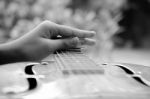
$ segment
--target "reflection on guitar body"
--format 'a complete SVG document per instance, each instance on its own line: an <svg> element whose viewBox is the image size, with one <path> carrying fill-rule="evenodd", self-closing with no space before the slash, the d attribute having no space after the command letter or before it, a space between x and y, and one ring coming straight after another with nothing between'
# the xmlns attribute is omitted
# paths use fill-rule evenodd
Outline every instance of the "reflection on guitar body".
<svg viewBox="0 0 150 99"><path fill-rule="evenodd" d="M150 88L148 84L149 83L141 82L138 80L134 79L132 75L127 73L124 68L120 68L127 65L127 69L136 70L132 64L105 64L99 65L94 62L81 52L78 50L71 50L67 51L59 51L45 59L39 63L35 63L29 62L9 64L0 67L0 74L1 72L0 79L1 79L0 84L0 99L57 99L129 99L127 98L136 99L148 99L150 96ZM142 79L148 80L150 74L146 70L150 70L149 67L141 67L146 69L141 70L143 75L141 75Z"/></svg>

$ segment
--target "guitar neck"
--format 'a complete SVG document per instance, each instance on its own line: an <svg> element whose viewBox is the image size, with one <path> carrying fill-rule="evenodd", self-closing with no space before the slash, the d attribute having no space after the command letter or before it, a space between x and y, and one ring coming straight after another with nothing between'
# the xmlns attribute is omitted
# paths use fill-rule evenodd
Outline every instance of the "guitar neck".
<svg viewBox="0 0 150 99"><path fill-rule="evenodd" d="M77 48L75 49L71 49L58 51L54 53L54 59L57 63L59 65L57 65L63 73L64 74L100 74L104 73L104 69L93 61L93 60L88 57L85 53L80 50L82 49Z"/></svg>

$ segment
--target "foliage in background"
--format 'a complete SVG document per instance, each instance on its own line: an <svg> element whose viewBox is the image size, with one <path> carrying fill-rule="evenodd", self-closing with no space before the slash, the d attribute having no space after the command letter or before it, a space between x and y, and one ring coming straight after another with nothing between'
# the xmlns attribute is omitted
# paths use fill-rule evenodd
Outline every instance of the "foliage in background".
<svg viewBox="0 0 150 99"><path fill-rule="evenodd" d="M78 28L90 30L94 30L98 32L102 40L103 39L108 38L118 31L119 27L118 28L117 21L118 21L120 16L119 11L120 7L124 1L124 0L113 0L0 0L0 41L5 41L9 39L15 39L20 36L26 33L42 21L45 20L50 20L57 23L62 24L73 26ZM76 8L71 8L75 5L76 4L72 3L76 1L78 4ZM71 7L67 7L70 5Z"/></svg>
<svg viewBox="0 0 150 99"><path fill-rule="evenodd" d="M125 2L125 0L113 0L0 0L0 42L5 42L9 40L15 39L23 35L34 28L37 25L42 21L44 20L48 20L61 24L72 26L81 29L89 30L93 30L97 32L96 38L97 40L97 45L91 50L96 53L91 55L95 57L95 56L100 57L100 60L106 60L108 61L110 59L103 59L104 57L109 58L112 49L114 44L112 38L120 29L118 22L121 18L121 12L120 10L122 6Z"/></svg>

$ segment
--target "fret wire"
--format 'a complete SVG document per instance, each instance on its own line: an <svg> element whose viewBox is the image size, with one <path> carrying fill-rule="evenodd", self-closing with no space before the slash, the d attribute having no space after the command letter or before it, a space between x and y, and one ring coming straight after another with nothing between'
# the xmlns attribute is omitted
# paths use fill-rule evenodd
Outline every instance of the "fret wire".
<svg viewBox="0 0 150 99"><path fill-rule="evenodd" d="M91 74L96 71L93 71L92 72L93 68L92 70L93 67L95 69L93 70L97 69L101 69L99 68L97 68L96 63L95 64L92 60L85 56L85 54L81 54L81 57L85 59L86 57L86 61L83 62L89 62L86 64L90 63L90 65L86 66L87 68L86 69L90 70L92 71L87 71L90 72L91 72ZM84 77L88 78L86 79L95 85L96 83L97 85L97 80L100 80L101 82L101 80L100 76L87 75ZM92 65L91 63L92 61ZM88 59L87 60L87 58L88 58ZM91 66L91 67L90 68L90 66ZM95 81L95 79L96 79L96 80ZM99 90L98 89L98 91L99 91Z"/></svg>
<svg viewBox="0 0 150 99"><path fill-rule="evenodd" d="M79 62L78 63L80 67L80 69L88 69L86 68L89 64L86 63L89 62L82 59L86 58L82 56L82 58L80 53L80 55L74 54L75 55L71 55L74 60L77 61L78 59ZM80 56L80 60L79 58Z"/></svg>
<svg viewBox="0 0 150 99"><path fill-rule="evenodd" d="M86 73L87 72L91 72L90 69L89 64L85 63L89 61L82 60L83 61L81 62L86 64L81 64L80 62L80 69L86 70L84 72ZM86 58L84 56L80 54L81 55L77 55L75 53L74 57L72 54L72 59L73 57L75 61L76 60L78 59L78 56L80 56L81 59L82 59ZM88 77L86 74L86 76L89 80L90 76ZM83 74L84 74L85 73L83 73Z"/></svg>
<svg viewBox="0 0 150 99"><path fill-rule="evenodd" d="M93 69L94 68L90 68L93 67L93 64L89 64L90 62L88 60L84 61L86 60L81 60L81 57L83 59L88 58L83 55L82 54L78 55L75 53L74 55L70 54L75 61L77 60L81 63L78 63L80 67L80 69L85 70L88 72L88 71L91 72L93 71L89 71ZM80 60L79 58L80 56Z"/></svg>
<svg viewBox="0 0 150 99"><path fill-rule="evenodd" d="M81 61L82 61L82 66L80 65L81 66L80 68L83 69L84 72L83 72L83 75L85 73L86 74L87 73L88 74L88 73L91 74L91 71L90 71L91 69L89 68L89 64L87 63L88 61L87 60L83 60L85 57L81 54L80 55L75 55L73 56L76 59L77 58L78 59L79 56L82 60ZM86 75L86 79L91 80L89 75ZM80 63L81 64L81 63Z"/></svg>
<svg viewBox="0 0 150 99"><path fill-rule="evenodd" d="M87 59L89 57L87 57L83 54L79 55L75 55L73 56L78 58L80 56L82 58L81 61L80 62L85 66L91 69L95 69L92 67L94 67L98 69L100 68L97 68L98 66L97 67L95 62L94 64L90 59ZM86 60L82 60L83 59L85 59L86 58ZM91 62L92 62L92 63L91 64Z"/></svg>
<svg viewBox="0 0 150 99"><path fill-rule="evenodd" d="M63 71L65 70L65 65L61 58L60 54L59 53L58 51L57 54L59 58L60 62L61 60L61 65L63 65L63 70L61 71L63 75Z"/></svg>
<svg viewBox="0 0 150 99"><path fill-rule="evenodd" d="M86 62L91 61L90 59L88 61L82 61L82 62L80 61L82 63L84 62L85 64L84 65L82 64L83 65L83 67L86 67L86 68L84 68L85 70L87 67L88 66L89 70L86 70L92 72L93 74L94 70L95 70L95 73L99 73L100 72L101 73L101 71L98 70L101 69L100 67L96 66L96 63L93 62L92 64L88 65L90 62L86 64ZM66 62L69 62L72 61L73 59L70 59L72 57L72 58L75 58L73 62L76 62L77 59L79 60L77 56L83 57L84 59L88 57L85 57L85 55L81 54L80 55L77 55L75 52L73 55L72 53L70 54L69 52L66 54L65 55L67 55L67 60L70 59L69 61ZM75 66L79 68L79 66ZM64 60L66 57L64 57ZM81 65L81 64L78 64L78 65ZM69 58L68 58L69 57ZM86 66L87 65L87 66ZM72 67L73 67L73 66ZM74 67L75 68L75 67ZM94 67L94 68L93 68ZM76 68L77 69L77 68Z"/></svg>
<svg viewBox="0 0 150 99"><path fill-rule="evenodd" d="M80 66L82 65L81 62L81 60L80 62L76 56L75 58L75 53L73 54L74 53L71 54L68 52L64 55L69 56L70 60L74 62L73 64L75 65L72 65L73 69L77 70L80 69L82 70L86 68L81 68L85 66ZM78 61L78 62L77 63L77 61Z"/></svg>
<svg viewBox="0 0 150 99"><path fill-rule="evenodd" d="M81 61L79 62L86 64L88 67L89 63L92 63L88 61L90 60L86 59L88 58L86 57L82 54L78 55L79 54L75 54L75 56L73 57L75 57L79 60Z"/></svg>
<svg viewBox="0 0 150 99"><path fill-rule="evenodd" d="M58 54L60 53L56 52L55 59L57 61L58 67L61 71L65 68L64 67L61 62L59 58L58 59L59 55Z"/></svg>
<svg viewBox="0 0 150 99"><path fill-rule="evenodd" d="M81 63L79 63L81 61L78 60L79 59L75 57L75 55L76 53L73 54L72 52L72 54L68 53L64 54L70 57L69 58L73 61L74 66L73 64L72 66L73 70L78 71L76 72L84 72L85 69L81 67L83 67L85 66L81 66ZM77 61L78 61L79 61L78 63ZM85 73L81 73L83 74Z"/></svg>
<svg viewBox="0 0 150 99"><path fill-rule="evenodd" d="M68 51L66 55L68 55L69 56L72 61L73 59L74 64L73 62L74 65L72 65L73 69L74 70L78 72L81 72L81 74L85 74L83 72L83 68L81 67L84 67L80 65L82 64L76 61L80 61L76 59L78 58L73 57L76 56L74 54L76 53L72 54L74 53L70 54Z"/></svg>
<svg viewBox="0 0 150 99"><path fill-rule="evenodd" d="M62 51L60 55L59 53L59 57L61 60L63 64L64 62L65 64L64 63L65 68L66 69L70 69L70 71L67 71L71 74L73 75L75 74L71 71L70 66L67 66L69 65L65 63L66 61L65 59L69 57L71 61L76 60L74 59L78 58L75 52L74 55L70 53L67 54L63 52ZM84 76L83 77L93 84L97 85L97 80L102 81L103 79L99 76L86 75ZM89 59L86 59L87 61L83 60L81 61L88 62L88 60L91 61L88 63L92 62L91 68L92 67L95 69L102 69L97 67L99 66L96 66L96 63L92 61L92 60L88 58ZM80 54L80 57L84 59L88 57L84 56L86 55ZM89 72L96 72L94 71L86 71ZM88 65L89 70L91 70L91 69ZM83 72L82 74L84 74L84 72L81 70L81 72ZM97 91L100 91L98 87ZM85 72L86 70L88 68L85 68ZM73 58L70 58L71 57Z"/></svg>
<svg viewBox="0 0 150 99"><path fill-rule="evenodd" d="M95 71L92 71L92 68L94 68L94 69L103 69L98 67L97 64L93 61L91 59L88 58L88 56L86 57L86 55L85 54L80 54L79 56L84 59L86 59L86 61L83 62L88 62L87 64L92 62L91 67L89 67L90 65L88 65L88 68L85 68L85 69L88 69L89 68L89 70L91 70L91 71L88 71L88 72L91 72L91 74L93 74L93 72L95 72ZM98 79L101 80L101 78L99 76L96 76L96 78L95 78L95 76L94 77L89 75L86 75L86 77L88 77L89 80L91 80L92 82L96 83L96 80L93 79ZM72 57L76 58L76 56L78 56L78 55L75 55L74 56L72 55ZM93 67L91 68L91 67Z"/></svg>
<svg viewBox="0 0 150 99"><path fill-rule="evenodd" d="M99 77L96 76L96 77L91 75L86 75L83 77L88 80L89 82L93 82L95 85L97 82L95 81L95 79L99 79ZM91 68L88 66L89 67L85 66L84 64L83 67L87 67L87 68L82 68L82 67L79 67L80 69L84 69L85 70L85 72L91 72L92 75L92 71L86 71L86 70L91 70ZM73 56L72 54L69 55L71 56L71 59L76 60L78 59L77 55L74 54ZM85 58L85 56L83 54L80 55L81 58ZM82 71L81 72L83 72L82 74L84 74L84 72ZM87 61L84 61L84 62L87 62ZM81 64L80 65L81 66ZM87 64L86 64L87 65ZM96 65L96 64L95 64ZM78 67L78 66L77 66ZM91 66L92 67L92 66Z"/></svg>
<svg viewBox="0 0 150 99"><path fill-rule="evenodd" d="M82 77L90 82L94 82L93 78L95 77L93 77L89 75L87 75L89 76L85 75ZM71 53L69 56L70 59L70 56L72 56L71 59L76 60L75 54L74 57ZM67 54L64 55L68 56ZM84 74L83 72L82 74ZM64 54L64 53L63 52L63 54ZM82 72L82 71L81 70L81 72ZM95 84L96 84L96 83L95 82Z"/></svg>
<svg viewBox="0 0 150 99"><path fill-rule="evenodd" d="M72 55L67 52L66 55L68 55L70 59L74 62L72 66L74 70L75 69L78 69L76 67L80 66L82 65L78 63L76 58L76 61L73 56L74 55ZM76 66L73 65L78 65ZM73 53L72 52L72 54L73 54Z"/></svg>
<svg viewBox="0 0 150 99"><path fill-rule="evenodd" d="M67 68L65 67L66 65L62 57L61 58L61 54L57 52L57 54L61 63L61 65L62 65L65 70Z"/></svg>
<svg viewBox="0 0 150 99"><path fill-rule="evenodd" d="M94 62L89 58L88 59L88 55L86 58L86 55L80 52L81 53L77 52L73 52L72 50L69 54L69 51L63 52L64 51L59 52L61 53L57 52L58 59L62 62L59 62L60 65L59 66L63 65L63 70L64 68L63 72L64 72L68 73L67 72L71 74L76 73L74 74L78 73L77 74L83 73L81 74L96 74L103 73L103 71L99 69L103 69L101 68ZM64 71L65 70L67 71Z"/></svg>
<svg viewBox="0 0 150 99"><path fill-rule="evenodd" d="M95 85L96 84L97 85L97 80L101 81L102 79L100 76L96 76L96 77L91 75L85 75L83 76L84 79L90 82ZM70 55L68 55L62 52L63 55L65 54L65 56L67 56L68 57L69 56L69 58L70 58L70 56L71 56L76 59L77 58L77 55L75 56L75 54L74 55L70 54ZM87 58L83 54L80 54L80 57L82 57L82 58ZM74 75L74 73L70 71L67 71L70 72L70 74L73 74ZM69 68L68 65L64 65L67 66L67 68ZM99 88L97 90L100 91ZM89 61L91 61L90 58ZM94 67L96 66L96 63ZM63 57L66 58L66 57ZM70 59L70 60L72 60ZM95 79L97 79L95 80ZM84 61L85 62L85 61ZM93 63L94 64L94 63ZM85 68L86 69L86 68ZM82 71L81 71L82 72ZM84 74L84 73L83 73ZM92 73L91 74L92 74ZM99 87L99 86L98 86Z"/></svg>
<svg viewBox="0 0 150 99"><path fill-rule="evenodd" d="M73 60L74 60L74 61L76 64L81 65L79 62L76 62L80 60L77 58L79 57L75 57L75 55L76 53L69 54L71 53L67 52L67 55ZM76 59L74 59L74 58L75 58ZM80 61L81 63L81 60ZM77 59L78 59L78 60L77 60Z"/></svg>
<svg viewBox="0 0 150 99"><path fill-rule="evenodd" d="M69 72L69 68L63 58L65 57L62 56L63 52L61 50L61 54L58 54L60 59L62 62L65 68L63 69L67 71L64 71L71 74L73 74L70 70ZM63 72L63 71L62 70L62 72Z"/></svg>
<svg viewBox="0 0 150 99"><path fill-rule="evenodd" d="M73 70L72 72L70 65L69 67L67 63L66 65L67 70L68 68L68 73L72 74L73 75L74 75ZM67 58L68 57L65 53L61 51L61 52L63 56L66 55ZM64 57L64 58L65 58L65 57Z"/></svg>
<svg viewBox="0 0 150 99"><path fill-rule="evenodd" d="M76 57L80 57L81 61L81 63L87 67L88 67L94 64L90 64L92 63L88 61L90 60L84 58L86 57L83 55L77 56L79 55L75 55Z"/></svg>
<svg viewBox="0 0 150 99"><path fill-rule="evenodd" d="M87 59L88 62L90 63L91 65L94 65L94 67L97 67L97 64L92 59L88 58L88 56L87 55L83 54L84 57L87 57L86 59ZM88 59L87 58L88 58Z"/></svg>

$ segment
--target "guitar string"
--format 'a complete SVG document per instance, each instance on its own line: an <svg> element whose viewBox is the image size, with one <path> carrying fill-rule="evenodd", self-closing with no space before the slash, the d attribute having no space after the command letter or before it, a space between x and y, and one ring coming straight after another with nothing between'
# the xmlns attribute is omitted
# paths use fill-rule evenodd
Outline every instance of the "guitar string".
<svg viewBox="0 0 150 99"><path fill-rule="evenodd" d="M88 73L89 72L90 73L92 71L90 67L86 67L86 65L88 65L88 63L86 63L87 61L82 61L82 62L85 62L86 65L83 65L85 68L82 68L82 66L81 65L83 64L80 63L80 64L77 64L80 65L81 67L78 67L79 70L81 69L81 72L83 72L83 73L80 74L84 74L85 73L85 76L83 76L87 81L90 82L90 83L87 84L90 84L92 82L93 82L92 85L89 85L92 86L94 89L95 87L93 87L93 84L96 84L96 80L95 80L97 77L95 78L96 77L88 74L86 75L86 73L85 72L87 72ZM71 58L72 59L72 62L74 60L74 63L78 58L72 55L71 53L70 55L69 58ZM66 55L66 57L68 57L68 55L64 53L63 54ZM80 57L84 59L84 56ZM96 92L98 88L96 89ZM71 55L72 57L70 57ZM69 67L67 67L68 69ZM79 54L82 55L82 54ZM95 64L92 64L95 65ZM86 86L89 87L89 86ZM83 69L83 71L82 70ZM88 70L86 71L86 70ZM73 74L74 75L74 73ZM77 58L77 59L76 58ZM81 61L80 61L81 62ZM91 66L92 67L92 66ZM85 70L85 71L84 70ZM91 71L90 70L91 70ZM83 72L84 71L84 72ZM92 73L91 73L92 74ZM95 90L94 91L95 91Z"/></svg>
<svg viewBox="0 0 150 99"><path fill-rule="evenodd" d="M66 69L67 64L66 63L63 58L65 58L61 56L61 53L60 55L58 51L57 53L56 53L61 63L62 66L63 64L63 69L60 70L64 73L68 73L66 72L70 73L72 72L68 70L68 71L66 70L70 68L68 68Z"/></svg>
<svg viewBox="0 0 150 99"><path fill-rule="evenodd" d="M61 57L63 61L63 62L67 63L65 65L66 71L72 75L74 75L73 70L71 67L73 67L73 64L75 64L70 62L73 61L70 56L69 58L62 50L61 52ZM65 61L66 58L68 61ZM69 65L70 65L70 66L69 67Z"/></svg>
<svg viewBox="0 0 150 99"><path fill-rule="evenodd" d="M85 77L88 79L90 79L88 80L94 82L94 84L98 84L97 83L98 78L101 82L102 81L103 84L108 85L106 89L108 88L110 91L114 91L118 89L115 88L115 90L113 86L112 88L113 84L111 85L110 86L111 82L110 84L106 79L104 79L98 76L88 76L90 75L86 76L88 75L84 76ZM74 74L71 70L71 66L68 66L68 65L65 60L66 57L69 57L71 61L74 61L75 63L76 59L79 59L77 57L70 54L70 55L65 54L67 53L61 52L61 56L59 53L59 57L61 58L62 62L64 65L67 70L68 68L68 72L70 72L70 74L74 75ZM105 88L103 87L105 86L101 86L100 84L100 87L98 86L99 88L96 89L96 91L100 92L100 88L101 87ZM89 66L88 68L84 68L85 69L90 70L91 69ZM81 69L84 69L80 67L78 67L79 71ZM82 70L80 71L83 72L84 75L84 72ZM97 64L93 64L94 66ZM80 62L82 63L81 60ZM91 61L90 59L89 61ZM94 86L93 88L95 88Z"/></svg>
<svg viewBox="0 0 150 99"><path fill-rule="evenodd" d="M68 57L69 57L69 61L68 62L72 61L72 62L75 62L70 64L74 64L79 66L76 66L77 68L76 69L78 68L80 70L83 72L84 75L84 72L86 73L88 73L88 72L92 74L92 72L95 72L92 70L94 65L95 66L95 64L90 64L91 62L89 62L89 60L85 60L85 57L81 53L80 54L78 53L78 55L77 55L77 53L74 52L74 56L73 53L72 54L61 52L63 54L63 56L65 56L65 59L67 57L68 60ZM70 66L66 68L70 68ZM81 57L79 58L79 57ZM92 66L90 67L90 66ZM87 67L85 68L85 67ZM77 57L78 56L78 57ZM80 60L79 59L80 59ZM88 63L87 62L88 62ZM74 66L73 66L74 67ZM92 67L92 68L91 68ZM84 71L85 70L85 71Z"/></svg>
<svg viewBox="0 0 150 99"><path fill-rule="evenodd" d="M77 68L83 72L84 75L84 72L87 72L83 70L86 70L87 69L88 70L88 68L85 68L87 64L88 65L86 62L88 61L85 62L85 61L83 57L81 57L81 53L77 55L77 53L72 53L72 54L67 53L67 55L69 55L70 58L73 60L73 62L75 62L75 64L77 65ZM84 61L83 60L84 60ZM86 63L86 64L85 63Z"/></svg>
<svg viewBox="0 0 150 99"><path fill-rule="evenodd" d="M97 79L97 75L96 77L91 74L94 74L95 71L93 70L98 69L94 66L97 64L91 63L91 61L87 59L88 58L84 56L86 55L82 54L75 53L74 55L70 54L70 55L75 62L78 58L78 61L80 58L79 65L80 67L78 68L83 69L83 74L85 74L84 78L85 76L85 80L86 78L90 83L94 84L92 83L96 84L95 78L96 79ZM94 85L89 85L92 86ZM87 72L87 76L86 74Z"/></svg>
<svg viewBox="0 0 150 99"><path fill-rule="evenodd" d="M64 52L61 52L63 54L63 56L65 56L65 58L67 58L67 60L66 60L69 63L66 65L66 68L69 68L72 74L74 74L75 72L80 72L77 69L75 65L78 65L79 66L79 64L76 63L76 61L73 60L73 58L71 56L67 55L68 53L66 52L65 54ZM78 67L79 70L79 67ZM71 65L69 66L69 65ZM73 53L72 53L73 54ZM68 61L67 60L68 60ZM74 73L73 72L74 72Z"/></svg>
<svg viewBox="0 0 150 99"><path fill-rule="evenodd" d="M57 66L60 72L62 72L64 68L64 67L61 62L59 58L58 52L56 52L55 57L55 59L58 65Z"/></svg>
<svg viewBox="0 0 150 99"><path fill-rule="evenodd" d="M89 81L90 77L88 77L88 73L90 73L90 68L86 66L90 65L87 63L89 61L85 61L84 57L80 55L83 55L81 54L76 55L78 54L76 53L74 53L74 55L68 53L69 55L70 58L71 56L72 61L76 63L77 67L76 68L80 70L78 71L82 73L80 74L85 74L84 78L85 76L87 80L88 79ZM87 72L87 76L86 74ZM77 56L78 56L78 57L77 58ZM80 57L80 58L79 59L79 57Z"/></svg>
<svg viewBox="0 0 150 99"><path fill-rule="evenodd" d="M66 68L66 64L63 59L63 58L60 53L61 52L56 52L58 61L59 61L61 68L62 66L61 71L62 73L66 73L67 69Z"/></svg>
<svg viewBox="0 0 150 99"><path fill-rule="evenodd" d="M65 61L66 56L68 58L68 56L69 56L69 59L71 60L71 57L70 56L62 52L59 54L59 53L56 54L59 56L60 59L62 64L64 65L65 69L63 70L68 69L68 73L70 73L70 74L75 75L71 70L71 68L70 68L71 66L68 66L68 64L66 64L67 62ZM95 76L91 76L89 75L87 76L87 75L84 76L86 80L87 79L88 81L93 82L93 84L89 86L93 86L93 84L97 84L97 80L99 79L99 81L102 81L102 78L98 76L95 77ZM98 91L99 92L100 91L99 88L96 88L96 87L91 87L94 88L94 91L96 91L97 92ZM70 55L76 59L77 57L74 56L71 54ZM82 54L80 54L83 59L84 56ZM96 66L96 63L93 63L94 66ZM88 72L90 71L90 69L92 68L88 67L89 68L89 71ZM88 64L88 63L86 63L87 61L86 62L84 61L85 63ZM89 61L92 61L89 59ZM64 58L63 56L65 56ZM81 68L79 67L79 69ZM104 81L105 79L103 79ZM81 70L82 73L82 70ZM94 69L93 72L94 72ZM84 72L83 72L84 75ZM64 55L62 56L62 55ZM73 61L73 59L72 60ZM68 61L69 62L69 61ZM92 67L92 66L91 66ZM86 69L86 68L85 69ZM99 69L99 68L98 69ZM69 69L70 69L70 70ZM92 70L91 70L92 71ZM91 73L92 74L92 73ZM105 83L105 82L104 82ZM102 85L103 86L103 85ZM95 89L96 88L96 89Z"/></svg>
<svg viewBox="0 0 150 99"><path fill-rule="evenodd" d="M71 64L74 64L74 66L72 65L73 68L72 69L74 69L74 72L76 71L76 73L81 73L81 74L84 74L84 71L86 71L86 68L82 68L82 66L81 66L82 64L81 63L80 64L79 63L77 64L77 60L76 57L73 55L73 53L68 55L67 53L63 53L63 52L61 52L64 56L67 57L69 60L71 60L73 63L70 64L70 66L67 63L66 68L68 68L71 69ZM82 79L85 79L85 81L88 81L88 84L89 84L89 82L91 82L93 80L91 79L92 78L87 76L87 75L82 76ZM72 70L70 72L72 75L75 75L75 73L74 74ZM84 86L87 89L87 87L89 87L89 86L87 86L87 82L86 85L84 84L85 86ZM69 56L69 59L68 56ZM70 62L70 61L67 61ZM82 62L80 61L80 62ZM72 57L71 56L72 56ZM75 67L74 66L75 66ZM78 74L77 74L78 75ZM80 74L79 74L80 75ZM84 80L83 80L84 81ZM82 82L81 82L82 83ZM86 90L85 91L86 91Z"/></svg>
<svg viewBox="0 0 150 99"><path fill-rule="evenodd" d="M103 68L97 65L93 60L88 58L88 55L87 58L85 54L79 54L81 55L76 55L77 56L81 56L83 59L87 59L83 61L80 62L82 63L83 62L86 64L82 66L87 67L84 69L88 70L86 71L90 73L88 74L92 74L95 73L96 75L95 76L91 75L88 75L84 77L88 77L91 82L93 82L93 84L97 84L97 80L103 82L105 85L106 82L110 82L108 81L100 76L101 75L97 75L100 73L100 74L104 73ZM74 57L75 60L79 58L75 57L76 56L74 55L70 54L73 58ZM100 87L103 87L103 85L98 85L100 89ZM99 91L98 87L97 89L94 90ZM93 88L95 88L94 86ZM90 63L92 64L89 64Z"/></svg>

